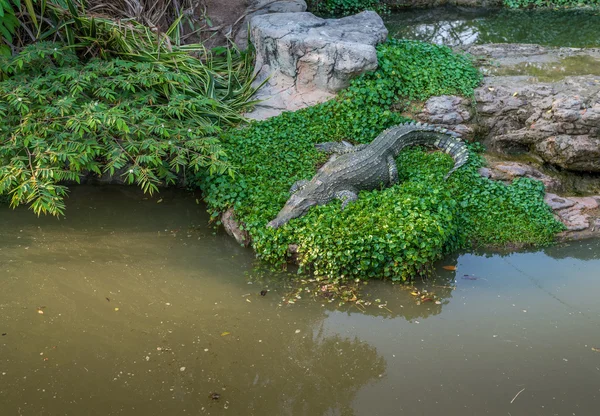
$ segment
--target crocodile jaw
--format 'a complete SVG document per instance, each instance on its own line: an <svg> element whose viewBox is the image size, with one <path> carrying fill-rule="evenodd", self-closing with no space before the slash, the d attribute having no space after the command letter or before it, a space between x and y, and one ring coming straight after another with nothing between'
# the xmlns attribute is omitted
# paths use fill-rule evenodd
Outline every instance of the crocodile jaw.
<svg viewBox="0 0 600 416"><path fill-rule="evenodd" d="M276 218L269 222L266 226L271 228L276 229L283 225L292 219L304 215L312 206L317 205L317 201L296 194L292 196L278 214Z"/></svg>

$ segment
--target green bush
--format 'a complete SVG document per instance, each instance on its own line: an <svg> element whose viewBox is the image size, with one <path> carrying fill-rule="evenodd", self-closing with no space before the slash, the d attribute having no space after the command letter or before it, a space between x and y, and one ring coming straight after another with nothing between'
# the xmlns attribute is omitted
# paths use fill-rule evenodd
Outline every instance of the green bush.
<svg viewBox="0 0 600 416"><path fill-rule="evenodd" d="M19 25L19 21L15 14L15 9L18 10L20 6L20 0L0 0L0 55L10 55L11 51L6 42L12 43L14 34Z"/></svg>
<svg viewBox="0 0 600 416"><path fill-rule="evenodd" d="M298 244L301 264L318 274L330 277L387 277L397 280L407 279L429 270L432 262L448 252L471 244L548 243L562 226L553 219L550 209L543 203L543 185L529 180L519 180L509 187L480 177L477 170L482 162L473 151L469 163L444 182L443 177L454 163L450 157L441 153L426 153L418 149L409 149L397 158L401 182L391 188L370 192L361 192L357 201L341 212L339 202L312 208L306 216L293 220L276 230L265 227L266 223L275 217L289 196L288 189L296 180L312 178L316 168L328 158L314 150L314 143L346 139L356 143L368 143L384 129L408 120L388 109L399 99L410 98L424 99L431 95L458 94L471 95L481 76L465 57L452 54L448 48L415 42L392 41L378 47L380 66L377 71L358 78L333 101L252 124L247 128L227 132L221 139L229 160L237 169L235 178L224 176L205 178L201 183L209 208L214 216L232 206L252 237L254 248L260 258L278 264L285 261L289 244Z"/></svg>
<svg viewBox="0 0 600 416"><path fill-rule="evenodd" d="M355 14L367 10L372 10L377 12L380 14L385 14L389 13L389 8L384 0L307 0L308 10L318 15L331 16L346 16Z"/></svg>
<svg viewBox="0 0 600 416"><path fill-rule="evenodd" d="M128 183L136 183L149 192L155 191L159 185L172 184L185 172L222 173L229 171L229 165L223 161L223 153L216 136L225 127L237 124L242 119L239 113L248 106L247 78L242 85L236 81L249 69L241 68L233 69L231 59L227 59L232 74L223 83L219 74L204 66L204 78L195 72L177 71L170 65L163 65L159 62L134 62L118 59L81 61L68 49L58 44L41 42L27 48L16 57L0 60L0 73L9 78L0 84L0 192L11 197L11 206L30 204L35 213L64 214L65 181L80 181L80 175L88 172L118 174ZM212 85L206 86L205 79L211 79Z"/></svg>
<svg viewBox="0 0 600 416"><path fill-rule="evenodd" d="M504 3L507 7L514 8L548 7L550 8L571 7L600 6L600 0L504 0Z"/></svg>

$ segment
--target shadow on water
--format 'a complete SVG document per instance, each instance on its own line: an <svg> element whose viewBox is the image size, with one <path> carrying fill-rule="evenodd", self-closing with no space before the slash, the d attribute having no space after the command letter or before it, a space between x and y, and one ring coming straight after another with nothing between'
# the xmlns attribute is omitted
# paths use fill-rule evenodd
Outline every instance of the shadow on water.
<svg viewBox="0 0 600 416"><path fill-rule="evenodd" d="M289 306L283 302L294 286L292 275L258 268L252 251L238 246L229 237L206 226L209 217L191 194L168 190L149 200L132 188L75 187L71 192L66 219L38 218L26 210L0 209L0 399L2 414L129 415L199 414L216 415L312 415L483 414L498 415L595 414L600 398L597 383L600 376L600 354L591 348L600 347L600 306L596 300L600 289L600 242L594 241L548 248L543 251L499 254L464 254L445 258L436 269L436 276L411 288L378 281L365 284L364 295L373 304L364 311L354 306L306 296ZM448 265L457 266L457 271L441 268Z"/></svg>
<svg viewBox="0 0 600 416"><path fill-rule="evenodd" d="M463 46L473 44L498 43L532 43L547 46L582 47L596 47L600 45L600 13L596 10L520 10L464 8L448 6L431 9L416 9L395 13L386 18L385 22L392 37L412 39L454 46Z"/></svg>

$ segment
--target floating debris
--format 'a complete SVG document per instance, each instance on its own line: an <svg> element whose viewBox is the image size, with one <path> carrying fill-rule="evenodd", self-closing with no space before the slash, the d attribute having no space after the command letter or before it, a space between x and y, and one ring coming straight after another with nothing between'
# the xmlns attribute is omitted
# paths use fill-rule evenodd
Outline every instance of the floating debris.
<svg viewBox="0 0 600 416"><path fill-rule="evenodd" d="M215 400L219 400L221 396L219 393L215 392L211 392L209 396L210 399Z"/></svg>
<svg viewBox="0 0 600 416"><path fill-rule="evenodd" d="M465 275L461 278L463 279L468 280L478 280L478 277L470 275Z"/></svg>
<svg viewBox="0 0 600 416"><path fill-rule="evenodd" d="M442 268L449 271L456 271L457 269L457 267L452 265L446 265L448 266L443 266Z"/></svg>
<svg viewBox="0 0 600 416"><path fill-rule="evenodd" d="M260 293L261 296L266 296L266 295L268 292L268 290L261 290Z"/></svg>

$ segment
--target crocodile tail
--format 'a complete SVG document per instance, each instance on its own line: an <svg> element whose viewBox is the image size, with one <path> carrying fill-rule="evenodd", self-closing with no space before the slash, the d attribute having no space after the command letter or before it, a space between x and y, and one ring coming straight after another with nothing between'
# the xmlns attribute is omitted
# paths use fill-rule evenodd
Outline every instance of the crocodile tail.
<svg viewBox="0 0 600 416"><path fill-rule="evenodd" d="M434 140L427 140L428 135L422 135L414 144L421 144L436 147L448 154L453 158L455 163L453 167L443 178L446 179L454 172L468 162L469 154L468 149L458 133L451 131L441 127L424 123L411 123L408 125L414 129L414 130L434 133Z"/></svg>
<svg viewBox="0 0 600 416"><path fill-rule="evenodd" d="M446 179L454 172L468 162L469 152L465 144L461 139L459 134L443 128L435 127L434 132L444 134L444 136L438 138L431 144L448 154L453 158L455 163L453 167L443 178Z"/></svg>
<svg viewBox="0 0 600 416"><path fill-rule="evenodd" d="M454 166L445 176L445 180L455 171L461 167L468 161L469 153L465 143L461 140L461 136L457 133L438 126L425 123L418 123L412 122L395 126L386 130L374 139L371 145L385 148L389 147L391 142L396 156L404 148L408 146L422 146L435 147L448 154L453 158L455 162Z"/></svg>

